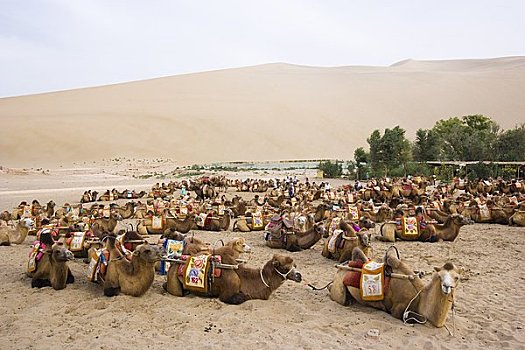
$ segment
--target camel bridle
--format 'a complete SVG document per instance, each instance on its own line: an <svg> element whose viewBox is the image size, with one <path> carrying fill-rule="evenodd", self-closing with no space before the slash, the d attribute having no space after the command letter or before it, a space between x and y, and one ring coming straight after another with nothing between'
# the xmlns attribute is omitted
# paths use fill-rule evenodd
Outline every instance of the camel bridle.
<svg viewBox="0 0 525 350"><path fill-rule="evenodd" d="M286 273L284 273L280 272L274 265L274 269L283 279L284 282L288 277L288 276L294 269L293 265ZM269 285L265 280L263 274L264 265L261 269L260 267L260 276L263 283L267 288L271 289Z"/></svg>

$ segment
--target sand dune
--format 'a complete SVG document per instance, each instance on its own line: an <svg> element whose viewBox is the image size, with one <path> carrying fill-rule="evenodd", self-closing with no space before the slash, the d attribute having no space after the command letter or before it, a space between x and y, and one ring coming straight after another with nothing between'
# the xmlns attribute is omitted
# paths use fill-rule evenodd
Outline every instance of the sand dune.
<svg viewBox="0 0 525 350"><path fill-rule="evenodd" d="M0 117L3 123L0 129L0 164L8 166L49 166L81 160L92 160L108 157L169 157L183 164L236 160L259 160L337 158L352 159L355 147L367 146L366 139L374 129L382 129L399 125L407 129L407 137L413 138L417 128L431 128L438 119L471 114L484 114L493 118L504 128L510 128L525 120L525 56L493 59L434 61L405 60L388 67L342 67L324 68L299 66L280 63L184 75L99 87L27 96L0 99Z"/></svg>

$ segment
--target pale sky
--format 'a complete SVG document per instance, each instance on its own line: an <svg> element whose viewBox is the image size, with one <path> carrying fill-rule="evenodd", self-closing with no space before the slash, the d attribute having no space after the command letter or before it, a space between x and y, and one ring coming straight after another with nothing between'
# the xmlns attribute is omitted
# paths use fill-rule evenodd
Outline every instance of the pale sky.
<svg viewBox="0 0 525 350"><path fill-rule="evenodd" d="M236 0L185 1L167 0L0 0L0 97L12 96L139 80L180 74L277 62L317 66L373 65L386 66L405 59L444 59L525 56L525 0L450 0L428 1L420 0L364 1L342 0L266 0L262 1Z"/></svg>

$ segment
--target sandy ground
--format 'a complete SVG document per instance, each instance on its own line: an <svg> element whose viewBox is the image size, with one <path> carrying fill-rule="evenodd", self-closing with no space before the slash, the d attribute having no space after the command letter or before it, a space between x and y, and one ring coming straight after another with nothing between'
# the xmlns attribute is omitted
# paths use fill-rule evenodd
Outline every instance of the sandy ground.
<svg viewBox="0 0 525 350"><path fill-rule="evenodd" d="M430 244L407 242L396 242L402 258L416 269L427 272L449 260L467 269L456 295L455 335L451 337L445 328L437 329L426 325L406 326L386 313L374 309L357 306L343 307L330 300L326 290L312 291L306 283L322 286L331 281L335 273L334 262L321 256L322 241L307 251L290 253L303 275L303 283L287 282L266 301L254 300L239 306L227 305L217 300L190 296L179 298L167 294L162 288L165 277L157 275L151 289L142 297L136 298L122 295L112 298L104 297L100 286L86 281L87 267L80 259L69 264L77 281L60 292L49 288L31 289L25 270L31 239L18 246L0 247L0 345L6 349L45 349L80 348L103 349L162 349L180 346L195 349L207 348L260 349L386 349L460 349L525 349L525 295L523 288L525 229L494 225L474 225L463 227L457 241ZM119 167L97 165L102 173L92 169L75 178L81 170L71 169L45 175L29 172L24 175L0 174L0 209L5 209L22 199L31 200L37 197L42 203L48 198L60 203L64 200L76 202L85 188L101 188L151 186L157 179L141 180L118 174ZM243 234L254 251L247 256L250 265L260 266L279 251L266 248L261 232ZM195 231L195 235L211 242L237 236L241 233L226 232L214 233ZM382 256L389 244L374 241L373 246L376 260ZM379 329L379 337L366 336L369 329ZM453 323L449 315L448 326L452 329ZM234 194L231 188L228 197Z"/></svg>

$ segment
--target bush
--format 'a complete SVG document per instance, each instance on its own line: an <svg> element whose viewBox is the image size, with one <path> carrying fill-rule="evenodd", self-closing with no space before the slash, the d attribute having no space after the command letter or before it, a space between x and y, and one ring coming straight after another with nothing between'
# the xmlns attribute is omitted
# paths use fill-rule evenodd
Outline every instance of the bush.
<svg viewBox="0 0 525 350"><path fill-rule="evenodd" d="M323 171L324 175L324 177L329 178L333 178L340 177L342 174L342 162L336 161L337 162L333 163L330 161L321 161L319 164L318 169Z"/></svg>

